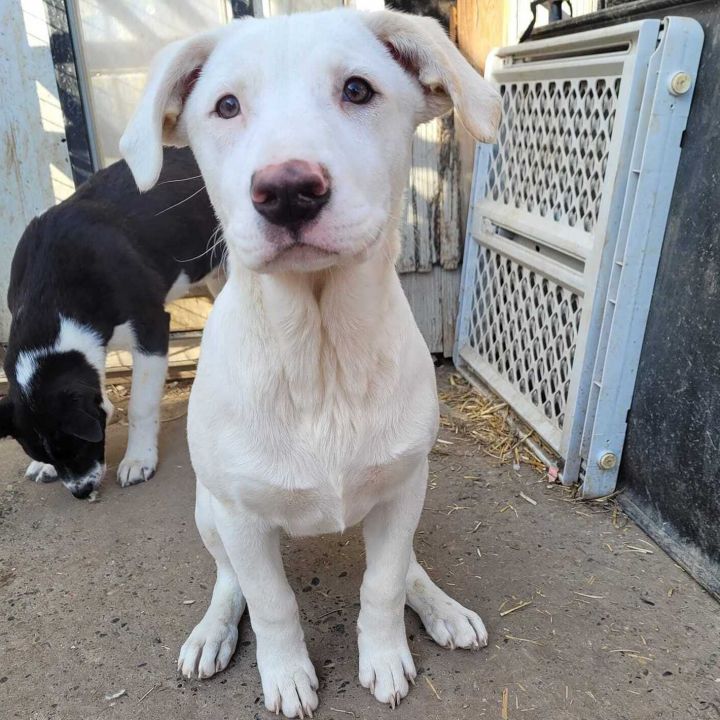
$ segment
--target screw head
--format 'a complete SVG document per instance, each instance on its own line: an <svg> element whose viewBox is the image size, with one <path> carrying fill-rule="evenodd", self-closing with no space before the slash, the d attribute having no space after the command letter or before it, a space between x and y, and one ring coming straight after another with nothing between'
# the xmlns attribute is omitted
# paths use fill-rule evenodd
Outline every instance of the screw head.
<svg viewBox="0 0 720 720"><path fill-rule="evenodd" d="M675 95L681 95L687 92L690 88L692 84L692 77L687 72L681 71L676 73L671 77L669 85L670 92Z"/></svg>
<svg viewBox="0 0 720 720"><path fill-rule="evenodd" d="M617 457L614 453L610 452L604 452L598 460L598 465L601 469L606 470L610 470L614 468L617 462Z"/></svg>

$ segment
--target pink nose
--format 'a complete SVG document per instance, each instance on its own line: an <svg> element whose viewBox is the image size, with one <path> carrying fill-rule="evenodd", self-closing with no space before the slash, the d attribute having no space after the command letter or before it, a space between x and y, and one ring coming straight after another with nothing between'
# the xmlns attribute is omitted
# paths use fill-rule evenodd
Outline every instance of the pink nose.
<svg viewBox="0 0 720 720"><path fill-rule="evenodd" d="M319 164L301 160L291 160L280 164L269 165L254 173L251 182L251 199L256 210L271 223L282 226L297 226L316 217L324 205L328 202L331 192L328 174L325 168Z"/></svg>

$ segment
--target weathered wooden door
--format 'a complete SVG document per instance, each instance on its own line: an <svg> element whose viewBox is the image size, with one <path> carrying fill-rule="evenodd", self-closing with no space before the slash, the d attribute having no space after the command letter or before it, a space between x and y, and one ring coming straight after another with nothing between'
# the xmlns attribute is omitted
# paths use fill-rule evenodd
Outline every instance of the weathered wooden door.
<svg viewBox="0 0 720 720"><path fill-rule="evenodd" d="M462 225L460 201L460 162L453 115L449 114L418 127L413 143L413 160L408 183L402 251L397 267L406 293L417 321L431 352L450 356L452 352L460 282L459 268L462 256Z"/></svg>

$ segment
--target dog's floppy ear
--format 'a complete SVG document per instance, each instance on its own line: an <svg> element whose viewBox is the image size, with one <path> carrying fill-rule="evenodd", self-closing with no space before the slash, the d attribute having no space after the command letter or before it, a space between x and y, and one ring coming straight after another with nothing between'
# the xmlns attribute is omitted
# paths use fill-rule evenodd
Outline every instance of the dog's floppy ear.
<svg viewBox="0 0 720 720"><path fill-rule="evenodd" d="M362 13L363 21L375 35L386 45L393 56L405 69L416 77L425 91L425 107L417 123L427 121L447 111L454 105L463 124L476 140L484 142L494 142L500 120L501 108L501 97L494 87L476 72L451 41L439 23L433 18L404 14L393 10Z"/></svg>
<svg viewBox="0 0 720 720"><path fill-rule="evenodd" d="M223 30L222 28L171 43L158 53L151 66L144 91L136 110L120 140L120 153L127 162L140 190L144 191L154 187L162 168L163 155L162 144L184 146L187 142L179 122L183 106L205 62L214 48Z"/></svg>
<svg viewBox="0 0 720 720"><path fill-rule="evenodd" d="M61 429L66 433L88 442L94 443L99 442L103 439L103 430L99 419L78 406L75 406L68 409L62 418Z"/></svg>
<svg viewBox="0 0 720 720"><path fill-rule="evenodd" d="M14 432L13 413L13 402L7 397L0 398L0 438L12 436Z"/></svg>

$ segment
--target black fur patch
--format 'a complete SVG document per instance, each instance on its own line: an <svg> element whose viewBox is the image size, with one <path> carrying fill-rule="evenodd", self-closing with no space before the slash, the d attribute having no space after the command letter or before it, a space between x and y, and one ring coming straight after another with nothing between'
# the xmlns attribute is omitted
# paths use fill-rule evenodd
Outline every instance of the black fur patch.
<svg viewBox="0 0 720 720"><path fill-rule="evenodd" d="M0 398L0 438L11 436L13 435L13 406L11 401L6 397Z"/></svg>
<svg viewBox="0 0 720 720"><path fill-rule="evenodd" d="M208 250L218 224L190 149L165 149L163 171L155 188L140 194L124 160L96 174L65 201L33 220L23 234L12 261L8 303L13 317L4 368L10 383L9 397L0 401L0 436L14 436L33 459L55 465L61 479L71 481L104 459L105 416L98 373L79 351L40 356L29 388L17 386L16 365L20 352L52 347L60 330L61 316L92 329L106 346L117 325L130 323L140 351L165 355L168 349L169 317L164 308L165 296L183 271L192 283L200 280L219 264L224 249Z"/></svg>

